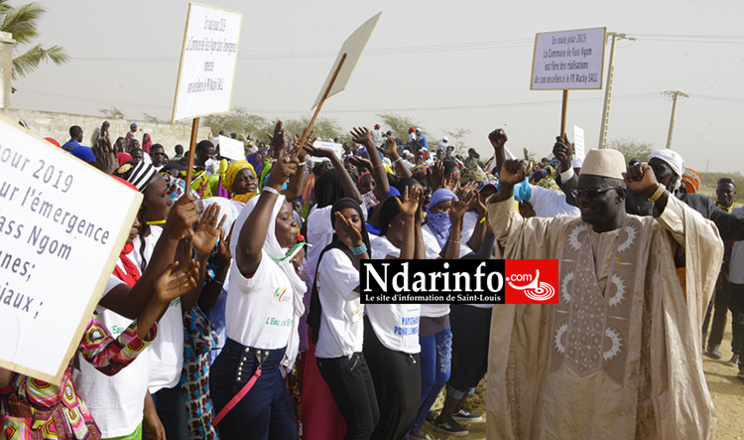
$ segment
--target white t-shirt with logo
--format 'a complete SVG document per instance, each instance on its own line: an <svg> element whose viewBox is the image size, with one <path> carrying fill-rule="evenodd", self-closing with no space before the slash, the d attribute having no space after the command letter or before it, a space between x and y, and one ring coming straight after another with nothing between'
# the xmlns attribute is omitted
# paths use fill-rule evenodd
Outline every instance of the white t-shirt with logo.
<svg viewBox="0 0 744 440"><path fill-rule="evenodd" d="M158 335L147 350L150 358L149 389L152 394L164 388L172 388L179 384L183 363L184 341L183 316L181 298L174 299L158 323ZM144 254L148 264L151 260L153 252L163 230L161 226L150 226L150 236L145 238L145 245ZM137 267L141 269L142 258L140 254L141 237L137 236L133 243L135 249L127 256Z"/></svg>
<svg viewBox="0 0 744 440"><path fill-rule="evenodd" d="M411 354L420 353L419 335L420 305L416 304L367 304L365 310L376 336L386 348ZM400 257L400 249L396 248L385 236L371 238L371 246L374 259L385 259L389 255L396 258Z"/></svg>
<svg viewBox="0 0 744 440"><path fill-rule="evenodd" d="M288 278L276 262L262 249L262 257L257 269L251 278L245 278L241 273L234 259L231 265L225 316L227 337L236 341L245 346L261 349L278 349L287 346L291 332L294 327L294 316L293 297L295 293Z"/></svg>
<svg viewBox="0 0 744 440"><path fill-rule="evenodd" d="M80 370L73 370L73 378L76 389L90 411L104 438L122 437L133 433L143 419L144 401L148 388L148 375L149 365L148 348L125 368L112 377L99 371L84 359L79 359ZM114 338L118 337L132 324L131 320L98 305L96 311L101 317L107 329ZM102 297L109 293L114 287L125 283L111 275Z"/></svg>
<svg viewBox="0 0 744 440"><path fill-rule="evenodd" d="M359 271L355 268L347 255L339 249L332 249L325 253L319 265L317 275L318 279L317 284L318 293L322 309L321 320L315 356L319 358L335 358L343 356L351 356L354 352L362 352L363 342L363 319L364 305L360 303L360 293L352 291L359 286Z"/></svg>

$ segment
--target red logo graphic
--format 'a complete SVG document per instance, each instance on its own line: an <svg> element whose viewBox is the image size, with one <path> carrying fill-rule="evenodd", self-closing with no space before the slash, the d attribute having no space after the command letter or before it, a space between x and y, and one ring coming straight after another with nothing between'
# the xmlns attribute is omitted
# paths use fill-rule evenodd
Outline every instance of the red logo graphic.
<svg viewBox="0 0 744 440"><path fill-rule="evenodd" d="M559 297L558 286L558 260L553 259L549 260L525 259L518 260L517 259L505 260L505 304L558 304Z"/></svg>

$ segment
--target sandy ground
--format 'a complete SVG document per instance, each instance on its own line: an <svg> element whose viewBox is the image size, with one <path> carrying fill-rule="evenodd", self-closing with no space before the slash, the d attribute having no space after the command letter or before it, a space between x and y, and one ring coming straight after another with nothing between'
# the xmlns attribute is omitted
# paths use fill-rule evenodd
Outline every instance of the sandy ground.
<svg viewBox="0 0 744 440"><path fill-rule="evenodd" d="M720 361L704 357L704 369L708 385L716 410L718 420L715 431L715 440L744 440L744 380L737 378L737 368L724 364L732 356L731 347L731 334L729 330L725 335L720 351L724 355ZM470 434L459 439L476 440L485 440L485 418L483 422L478 422L462 424L469 430ZM472 399L472 410L485 415L485 391L486 383L484 379L476 390L476 394ZM427 422L423 430L439 440L452 440L459 437L449 436L435 432L432 426ZM439 410L443 401L443 396L439 397L433 408Z"/></svg>

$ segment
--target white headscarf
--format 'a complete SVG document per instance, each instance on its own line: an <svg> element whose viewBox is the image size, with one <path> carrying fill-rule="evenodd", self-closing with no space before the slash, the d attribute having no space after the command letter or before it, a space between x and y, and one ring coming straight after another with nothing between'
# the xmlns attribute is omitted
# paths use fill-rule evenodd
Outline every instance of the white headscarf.
<svg viewBox="0 0 744 440"><path fill-rule="evenodd" d="M298 245L291 249L287 248L282 248L275 235L276 219L285 201L285 196L279 196L273 207L262 250L267 253L274 263L278 265L287 277L293 289L294 325L288 343L284 359L282 363L290 371L296 358L299 348L299 335L298 328L300 317L305 313L304 297L307 287L297 273L292 261L295 255L301 250L303 245ZM236 255L237 242L242 228L246 220L253 210L261 197L260 194L247 202L234 223L234 231L230 243L230 250L232 255Z"/></svg>
<svg viewBox="0 0 744 440"><path fill-rule="evenodd" d="M657 150L649 155L649 160L657 158L668 164L676 175L676 179L669 190L673 192L680 186L681 180L685 170L685 164L681 155L672 150L667 148L662 150Z"/></svg>

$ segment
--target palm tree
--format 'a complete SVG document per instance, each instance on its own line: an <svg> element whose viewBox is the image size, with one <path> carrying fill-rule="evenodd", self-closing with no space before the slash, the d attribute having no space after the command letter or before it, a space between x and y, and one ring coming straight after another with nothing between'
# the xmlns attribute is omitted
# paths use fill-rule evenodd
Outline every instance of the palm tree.
<svg viewBox="0 0 744 440"><path fill-rule="evenodd" d="M16 8L9 5L6 0L0 0L0 31L11 33L16 42L16 47L30 43L38 36L37 22L48 11L36 3L29 3ZM12 79L15 80L23 77L37 69L41 61L51 61L58 65L65 63L69 58L64 49L56 45L44 49L40 43L29 49L24 53L14 57L12 64Z"/></svg>

